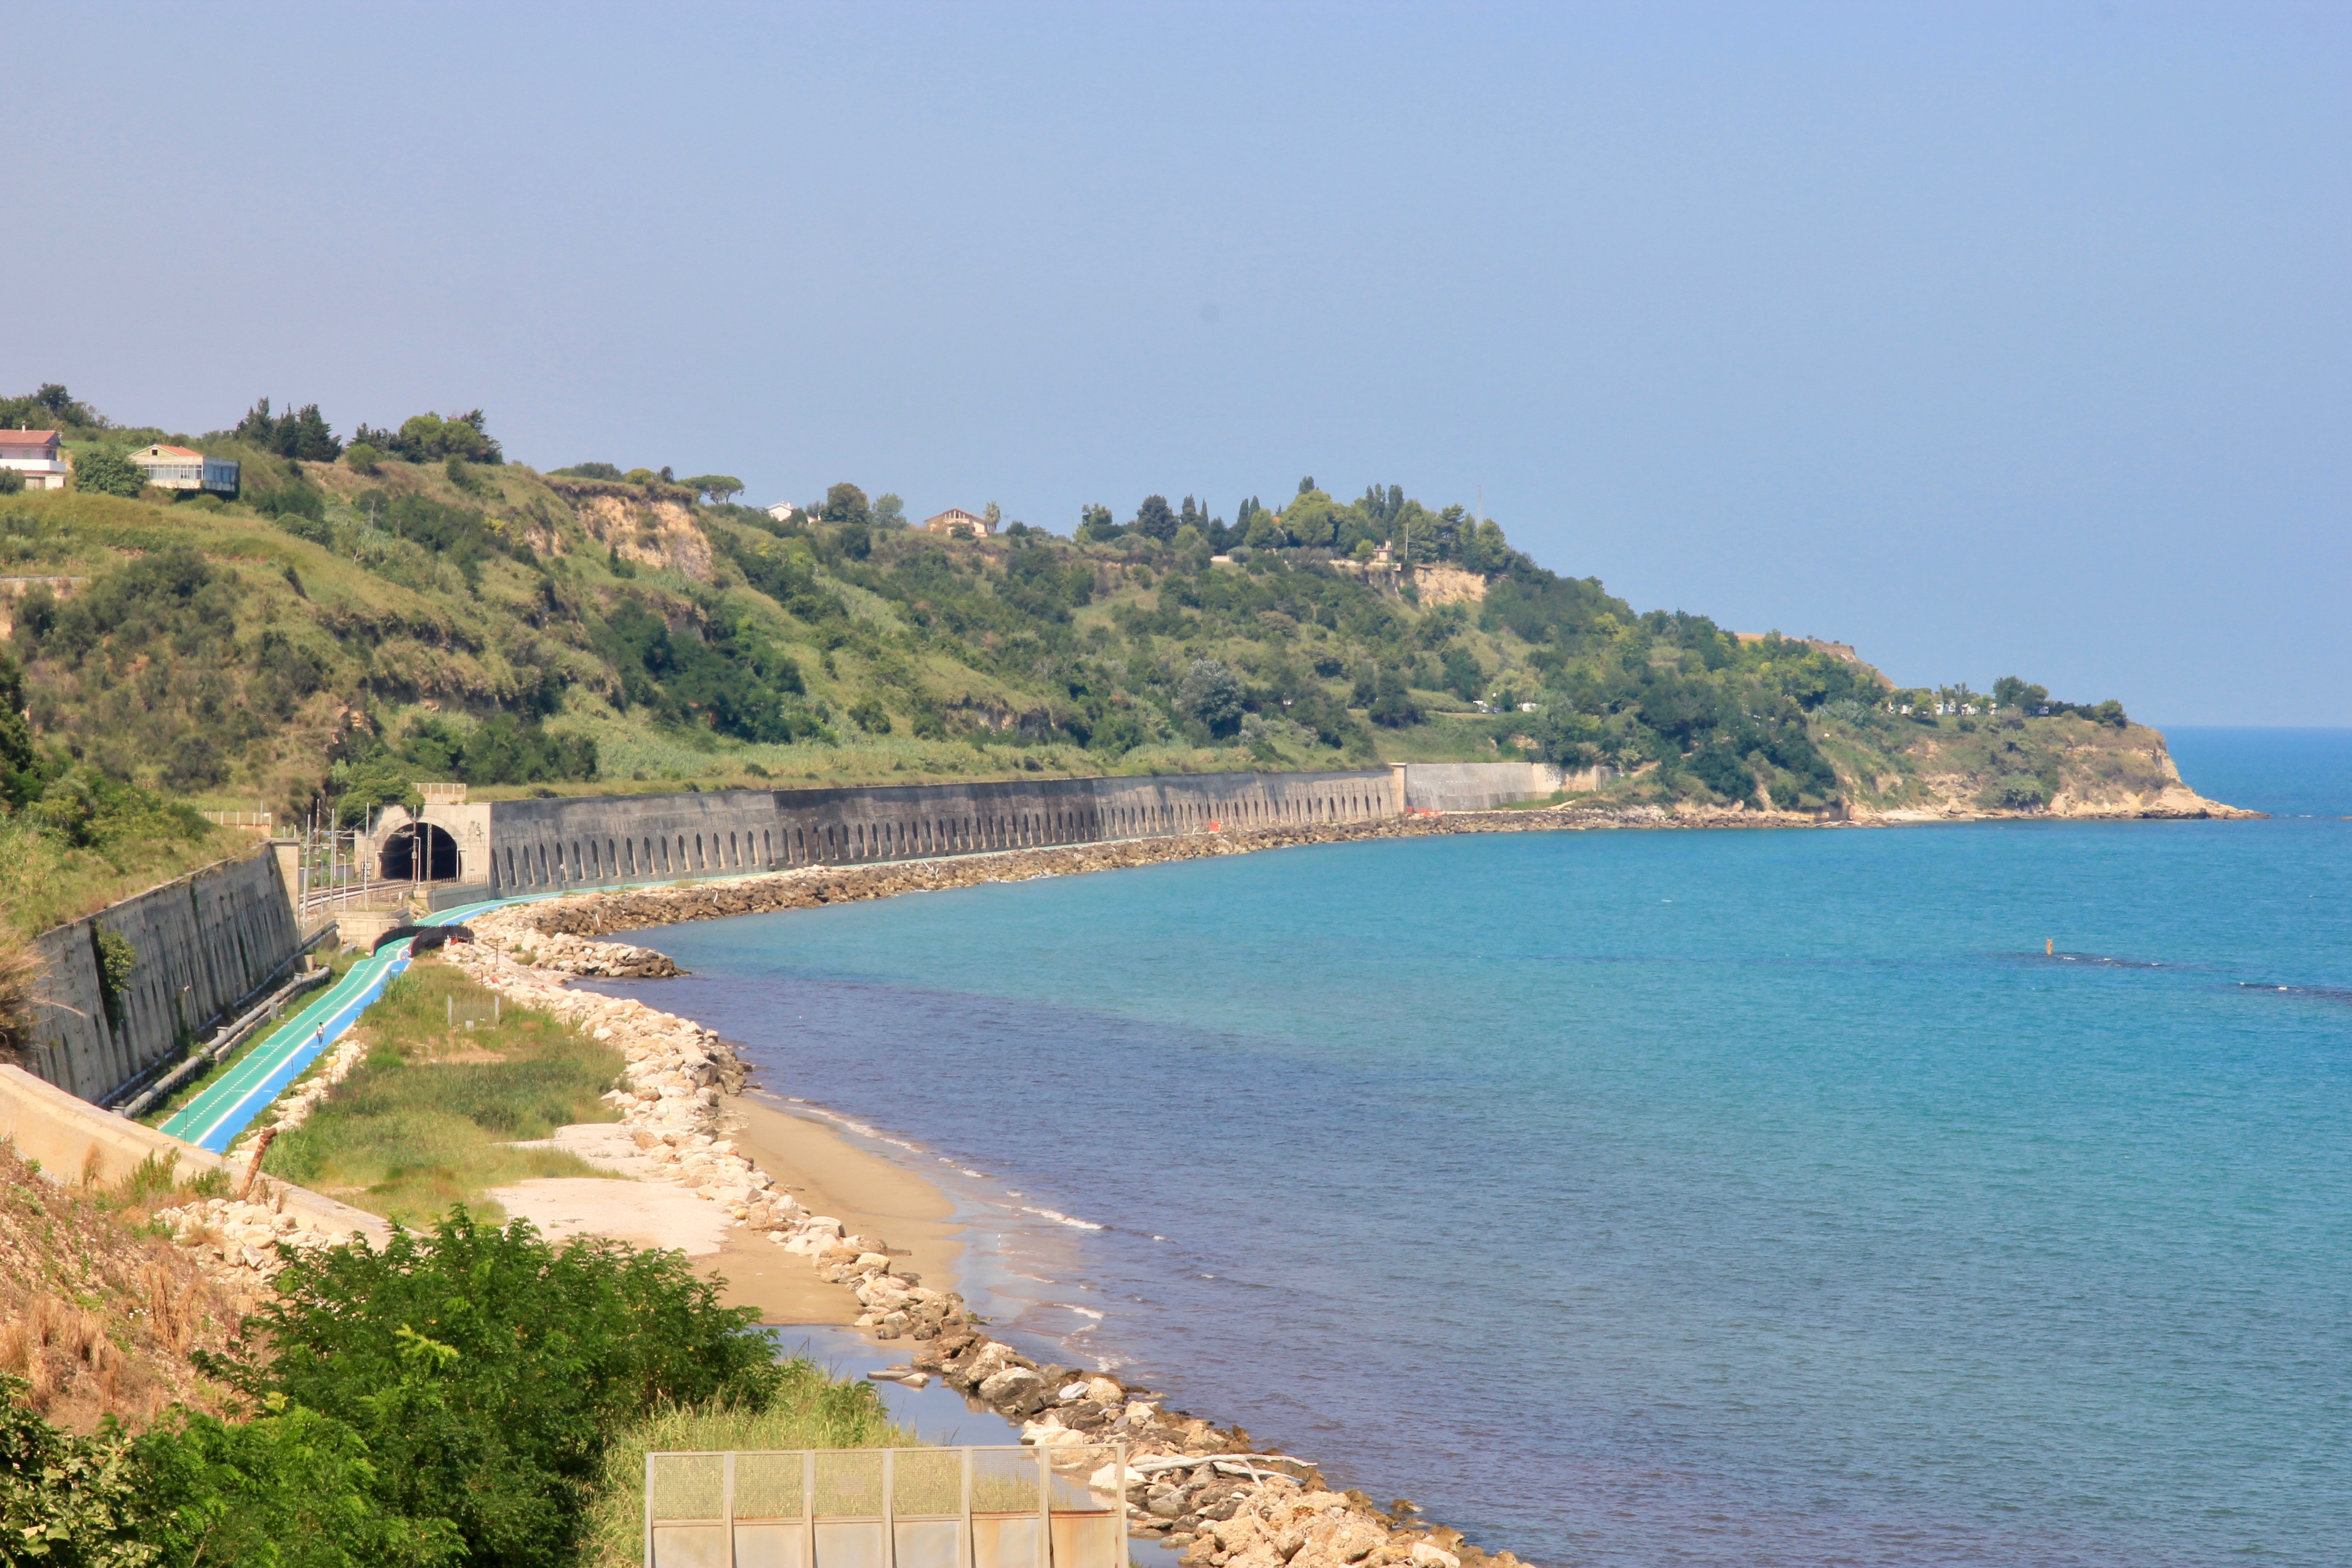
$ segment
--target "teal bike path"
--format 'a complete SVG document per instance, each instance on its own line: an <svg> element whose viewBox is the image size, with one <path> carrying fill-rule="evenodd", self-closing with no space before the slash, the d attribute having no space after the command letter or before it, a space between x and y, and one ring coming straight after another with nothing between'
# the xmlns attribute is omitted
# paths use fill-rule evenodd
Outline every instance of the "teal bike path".
<svg viewBox="0 0 2352 1568"><path fill-rule="evenodd" d="M163 1131L216 1153L225 1153L236 1137L380 997L385 985L410 964L410 939L403 938L362 960L334 984L268 1035L232 1068L163 1125ZM453 924L500 906L552 895L532 895L460 907L429 915L420 924Z"/></svg>

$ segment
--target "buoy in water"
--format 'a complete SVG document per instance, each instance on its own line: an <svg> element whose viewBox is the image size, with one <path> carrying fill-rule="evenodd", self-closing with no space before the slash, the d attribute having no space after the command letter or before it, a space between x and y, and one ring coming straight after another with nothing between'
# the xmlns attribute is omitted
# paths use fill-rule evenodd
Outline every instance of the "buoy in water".
<svg viewBox="0 0 2352 1568"><path fill-rule="evenodd" d="M2045 956L2054 955L2054 940L2045 938Z"/></svg>

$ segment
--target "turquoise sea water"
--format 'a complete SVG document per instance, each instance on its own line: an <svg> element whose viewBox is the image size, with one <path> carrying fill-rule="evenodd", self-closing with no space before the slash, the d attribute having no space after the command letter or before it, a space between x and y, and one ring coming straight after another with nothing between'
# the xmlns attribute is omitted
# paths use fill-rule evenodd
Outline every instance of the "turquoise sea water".
<svg viewBox="0 0 2352 1568"><path fill-rule="evenodd" d="M973 1258L982 1295L1041 1352L1098 1359L1384 1499L1405 1494L1480 1541L1548 1564L2344 1564L2352 1549L2352 748L2342 735L2176 735L2186 775L2210 795L2308 812L2265 822L1486 837L1328 847L687 926L649 935L694 977L630 989L745 1041L766 1083L888 1133L1004 1232Z"/></svg>

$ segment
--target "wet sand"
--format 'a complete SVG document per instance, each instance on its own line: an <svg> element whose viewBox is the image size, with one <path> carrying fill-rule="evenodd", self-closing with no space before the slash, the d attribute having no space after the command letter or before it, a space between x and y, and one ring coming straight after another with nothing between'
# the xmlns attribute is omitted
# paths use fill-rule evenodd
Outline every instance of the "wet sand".
<svg viewBox="0 0 2352 1568"><path fill-rule="evenodd" d="M722 1106L724 1134L784 1192L815 1214L838 1218L851 1234L883 1238L928 1287L955 1289L962 1227L946 1194L922 1177L861 1146L834 1125L756 1094L727 1098ZM693 1258L698 1271L725 1277L727 1304L756 1306L767 1323L845 1326L861 1310L850 1290L818 1279L810 1258L733 1226L717 1254Z"/></svg>

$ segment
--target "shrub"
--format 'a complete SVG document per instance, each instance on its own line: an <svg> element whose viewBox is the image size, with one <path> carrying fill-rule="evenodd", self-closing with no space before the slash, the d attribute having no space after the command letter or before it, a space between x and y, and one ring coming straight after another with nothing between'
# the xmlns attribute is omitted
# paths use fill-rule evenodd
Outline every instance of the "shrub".
<svg viewBox="0 0 2352 1568"><path fill-rule="evenodd" d="M205 1368L258 1402L278 1396L345 1423L373 1455L381 1503L410 1520L448 1519L470 1560L533 1568L572 1562L608 1443L616 1428L663 1405L720 1404L753 1411L766 1408L783 1382L770 1341L755 1328L756 1309L728 1309L676 1252L641 1252L584 1237L555 1248L523 1221L482 1228L462 1206L451 1209L427 1239L399 1230L381 1253L359 1242L292 1258L276 1280L279 1297L256 1313L241 1358L206 1358ZM271 1345L275 1358L263 1363L250 1347Z"/></svg>
<svg viewBox="0 0 2352 1568"><path fill-rule="evenodd" d="M873 734L888 734L892 729L892 720L880 702L869 694L849 707L848 716L861 730Z"/></svg>
<svg viewBox="0 0 2352 1568"><path fill-rule="evenodd" d="M380 448L369 442L355 442L345 450L343 459L352 469L362 475L375 475L384 456Z"/></svg>
<svg viewBox="0 0 2352 1568"><path fill-rule="evenodd" d="M121 452L109 447L79 456L73 463L74 488L79 491L135 499L147 483L146 472Z"/></svg>
<svg viewBox="0 0 2352 1568"><path fill-rule="evenodd" d="M159 1550L163 1564L263 1563L277 1568L422 1568L459 1560L464 1542L446 1518L404 1518L380 1500L380 1477L361 1437L349 1425L275 1399L271 1414L240 1425L181 1411L176 1425L156 1427L134 1444L142 1541Z"/></svg>
<svg viewBox="0 0 2352 1568"><path fill-rule="evenodd" d="M1222 660L1203 658L1192 662L1177 689L1176 706L1200 721L1213 735L1225 736L1236 730L1245 707L1246 694L1239 677Z"/></svg>
<svg viewBox="0 0 2352 1568"><path fill-rule="evenodd" d="M0 467L0 495L15 495L22 492L25 488L25 478L21 470L12 468Z"/></svg>
<svg viewBox="0 0 2352 1568"><path fill-rule="evenodd" d="M0 1561L42 1564L46 1568L138 1568L155 1560L143 1544L140 1481L123 1434L110 1426L91 1437L78 1436L51 1426L24 1404L25 1381L0 1373Z"/></svg>

